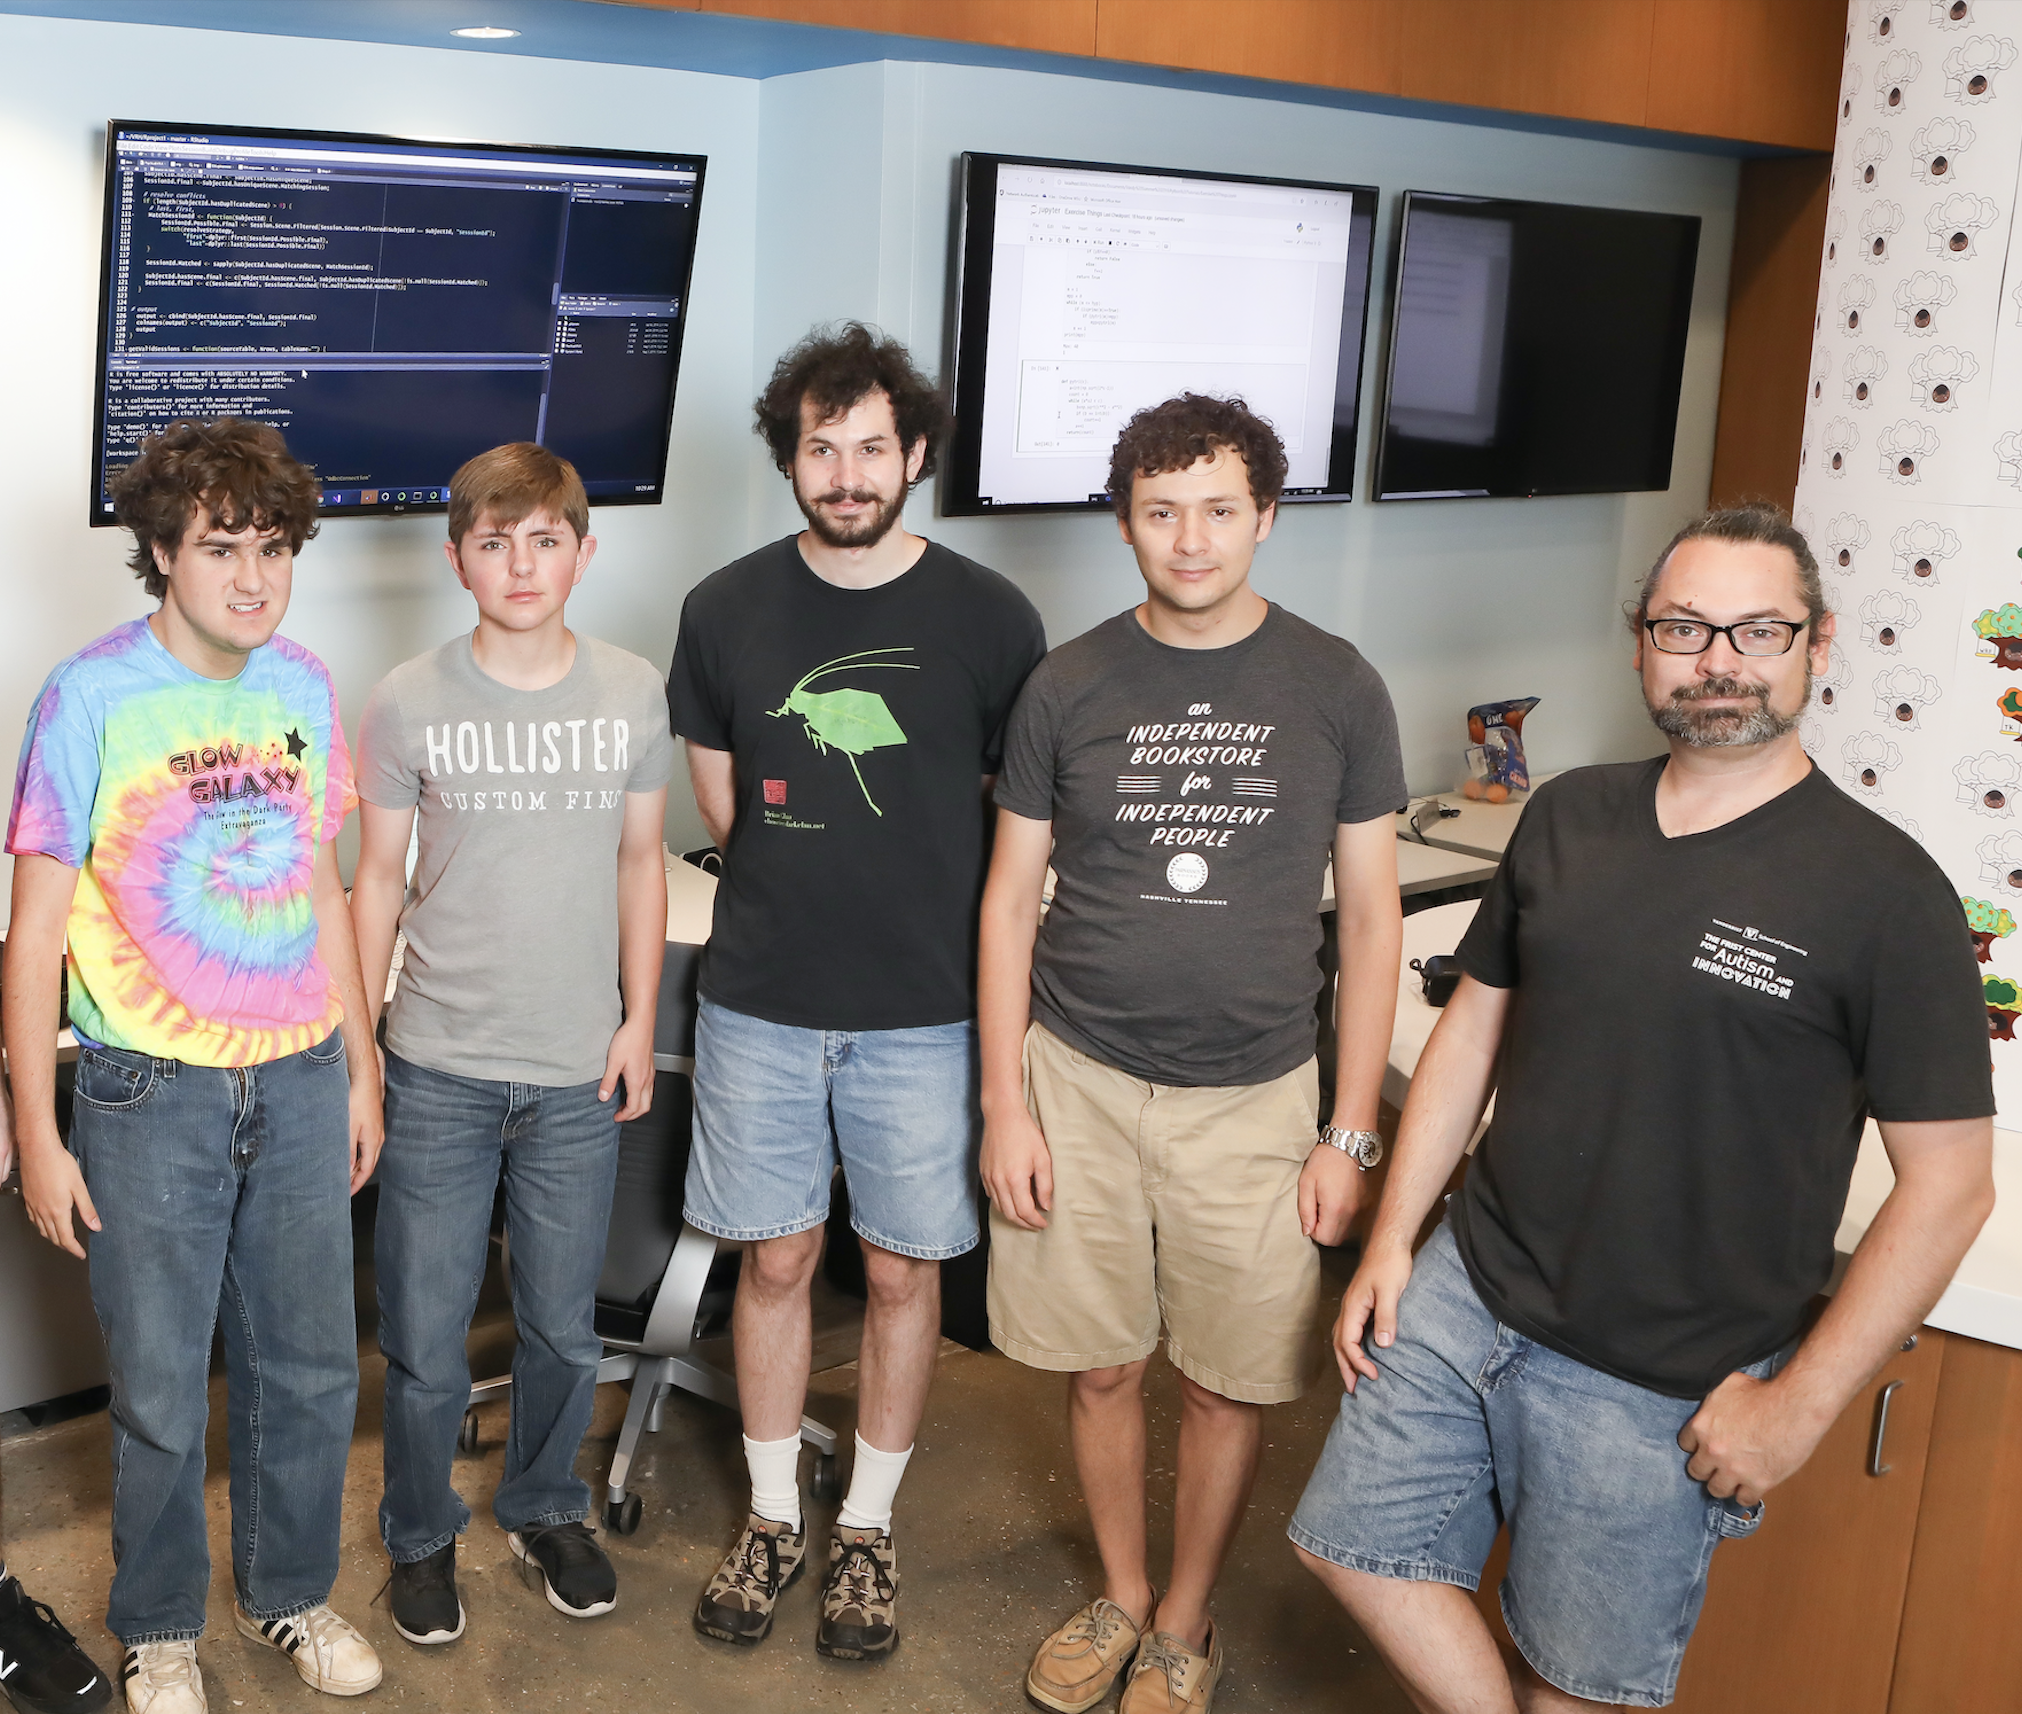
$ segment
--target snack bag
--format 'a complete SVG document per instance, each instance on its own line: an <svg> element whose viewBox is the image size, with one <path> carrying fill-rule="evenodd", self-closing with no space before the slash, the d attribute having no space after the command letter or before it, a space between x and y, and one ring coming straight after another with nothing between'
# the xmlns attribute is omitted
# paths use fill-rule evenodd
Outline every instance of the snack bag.
<svg viewBox="0 0 2022 1714"><path fill-rule="evenodd" d="M1471 772L1462 789L1465 795L1501 803L1514 793L1528 792L1530 781L1521 735L1524 718L1541 700L1531 696L1478 705L1469 710L1467 720L1471 749L1466 753Z"/></svg>

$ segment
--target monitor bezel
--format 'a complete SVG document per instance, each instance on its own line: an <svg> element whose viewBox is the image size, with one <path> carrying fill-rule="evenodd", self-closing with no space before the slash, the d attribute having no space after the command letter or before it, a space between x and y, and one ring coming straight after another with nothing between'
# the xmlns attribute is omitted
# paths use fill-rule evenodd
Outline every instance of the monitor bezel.
<svg viewBox="0 0 2022 1714"><path fill-rule="evenodd" d="M1480 194L1406 189L1397 199L1396 227L1391 249L1382 387L1374 428L1369 499L1376 504L1412 504L1448 501L1519 500L1627 493L1668 493L1675 470L1678 417L1684 403L1684 365L1688 350L1699 250L1704 234L1703 216L1671 210L1622 208L1609 205L1561 202ZM1678 357L1677 395L1672 411L1666 485L1661 489L1578 486L1499 491L1385 492L1384 467L1389 448L1392 387L1397 351L1406 242L1412 207L1418 202L1482 206L1563 209L1640 218L1656 218L1688 223L1693 227L1693 250L1684 302L1671 330Z"/></svg>
<svg viewBox="0 0 2022 1714"><path fill-rule="evenodd" d="M969 151L961 154L957 176L952 278L944 372L953 376L950 398L954 421L938 487L939 515L961 517L1105 513L1112 509L1108 498L1051 502L987 503L979 495L984 379L986 374L994 240L996 171L1000 166L1037 167L1348 193L1356 198L1355 213L1367 213L1371 237L1363 270L1363 306L1357 330L1357 367L1351 441L1339 477L1330 458L1329 487L1318 493L1283 496L1279 504L1340 504L1352 500L1361 448L1361 413L1367 386L1368 336L1381 191L1378 186L1279 176Z"/></svg>
<svg viewBox="0 0 2022 1714"><path fill-rule="evenodd" d="M114 118L106 122L103 174L99 296L95 326L96 372L89 466L89 522L92 527L119 527L117 517L101 510L106 476L105 410L110 350L111 277L116 229L117 156L120 137L127 132L161 132L225 137L395 146L497 155L562 157L675 166L694 169L695 240L689 247L680 288L681 311L675 326L667 407L661 426L657 487L653 493L592 497L591 507L664 504L668 486L667 467L683 349L691 308L693 272L701 241L700 216L709 157L698 153L421 137L384 133ZM319 522L342 517L381 517L447 513L447 502L402 501L319 510Z"/></svg>

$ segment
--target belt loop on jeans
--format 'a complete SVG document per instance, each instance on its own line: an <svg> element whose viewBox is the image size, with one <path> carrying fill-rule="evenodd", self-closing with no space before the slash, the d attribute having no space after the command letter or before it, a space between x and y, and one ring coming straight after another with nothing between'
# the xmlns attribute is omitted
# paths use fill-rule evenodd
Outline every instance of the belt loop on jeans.
<svg viewBox="0 0 2022 1714"><path fill-rule="evenodd" d="M177 1060L156 1057L152 1062L155 1075L162 1078L172 1079L176 1076Z"/></svg>

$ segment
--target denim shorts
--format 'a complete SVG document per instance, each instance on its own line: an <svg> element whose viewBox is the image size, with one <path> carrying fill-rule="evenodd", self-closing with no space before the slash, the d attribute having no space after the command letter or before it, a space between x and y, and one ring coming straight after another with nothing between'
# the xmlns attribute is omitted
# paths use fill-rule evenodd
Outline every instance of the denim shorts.
<svg viewBox="0 0 2022 1714"><path fill-rule="evenodd" d="M686 1183L685 1219L703 1231L730 1241L762 1240L808 1230L828 1219L832 1170L840 1162L847 1182L852 1226L862 1239L886 1251L928 1261L963 1255L979 1242L977 1163L980 1135L977 1038L974 1021L897 1030L827 1031L769 1023L702 999L696 1027L693 1142Z"/></svg>
<svg viewBox="0 0 2022 1714"><path fill-rule="evenodd" d="M1721 1539L1752 1534L1763 1513L1713 1498L1687 1474L1676 1436L1699 1407L1591 1369L1498 1323L1472 1287L1449 1226L1443 1223L1422 1250L1400 1303L1396 1341L1387 1349L1365 1344L1381 1375L1346 1397L1287 1532L1297 1545L1323 1560L1373 1575L1475 1588L1502 1520L1510 1526L1510 1560L1499 1603L1512 1638L1539 1675L1569 1694L1601 1703L1654 1707L1668 1705L1702 1603L1712 1551ZM1743 1371L1764 1379L1782 1365L1780 1354Z"/></svg>

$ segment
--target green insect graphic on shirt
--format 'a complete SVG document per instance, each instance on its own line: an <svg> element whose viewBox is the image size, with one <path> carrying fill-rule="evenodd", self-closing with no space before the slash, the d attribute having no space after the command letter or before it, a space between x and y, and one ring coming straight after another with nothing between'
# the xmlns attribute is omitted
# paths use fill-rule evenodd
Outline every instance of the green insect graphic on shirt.
<svg viewBox="0 0 2022 1714"><path fill-rule="evenodd" d="M881 695L863 690L810 691L807 687L817 679L832 673L867 668L921 670L917 665L876 657L914 652L908 647L890 647L857 652L823 663L799 680L780 707L769 712L775 718L797 713L805 723L805 731L818 752L841 751L849 761L867 803L880 818L884 812L871 797L855 758L876 748L904 745L908 741Z"/></svg>

